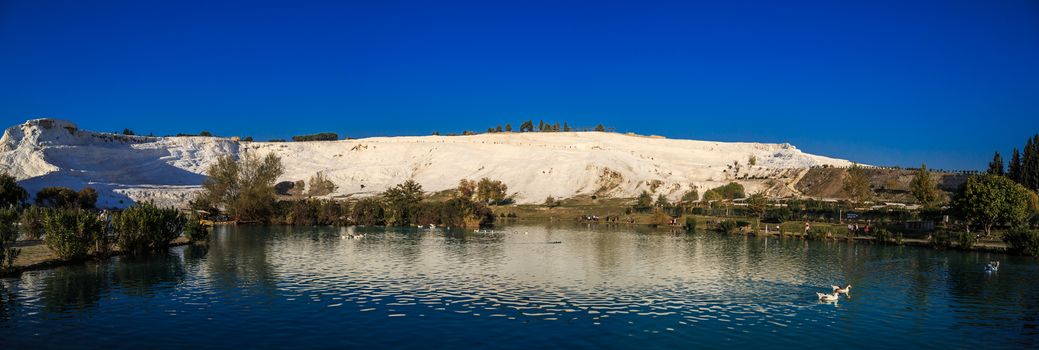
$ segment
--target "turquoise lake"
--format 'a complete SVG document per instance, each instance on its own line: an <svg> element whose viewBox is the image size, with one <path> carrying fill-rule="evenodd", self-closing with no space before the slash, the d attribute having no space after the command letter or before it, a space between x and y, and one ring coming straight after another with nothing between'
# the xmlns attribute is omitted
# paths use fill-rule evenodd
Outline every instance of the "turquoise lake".
<svg viewBox="0 0 1039 350"><path fill-rule="evenodd" d="M521 349L542 348L858 348L955 348L1014 349L1039 348L1039 264L1035 259L991 253L949 251L843 242L677 233L632 228L559 224L526 225L514 224L485 233L415 229L232 226L216 228L208 245L174 247L167 252L140 257L125 257L30 272L0 281L0 349L95 348L133 349L262 348L354 348L358 349L439 348ZM815 292L828 292L831 284L853 284L852 292L835 303L818 302ZM990 259L1003 262L997 274L982 271Z"/></svg>

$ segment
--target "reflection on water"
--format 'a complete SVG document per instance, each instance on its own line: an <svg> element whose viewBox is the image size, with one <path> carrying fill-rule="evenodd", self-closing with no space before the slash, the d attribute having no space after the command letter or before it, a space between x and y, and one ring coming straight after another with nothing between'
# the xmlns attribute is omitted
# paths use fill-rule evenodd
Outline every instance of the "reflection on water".
<svg viewBox="0 0 1039 350"><path fill-rule="evenodd" d="M880 347L897 346L1015 348L1038 346L1039 292L1030 287L1039 279L1039 265L1034 260L984 253L945 252L922 249L828 242L640 231L625 227L591 227L554 224L543 226L510 226L491 233L369 228L221 227L208 246L177 247L167 253L37 271L0 282L0 342L20 348L34 346L70 348L108 346L177 348L186 346L401 347L447 346L505 348L553 347L666 348L695 346L820 347L842 342ZM851 295L835 304L818 303L814 293L845 282L854 285ZM985 274L981 269L988 260L1003 260L999 274Z"/></svg>

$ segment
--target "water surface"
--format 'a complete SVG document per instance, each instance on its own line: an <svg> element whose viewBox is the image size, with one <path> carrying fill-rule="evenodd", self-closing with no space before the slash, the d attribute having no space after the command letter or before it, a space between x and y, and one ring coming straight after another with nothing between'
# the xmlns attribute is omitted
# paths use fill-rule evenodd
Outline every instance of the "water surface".
<svg viewBox="0 0 1039 350"><path fill-rule="evenodd" d="M829 242L721 236L709 233L689 234L571 225L506 226L493 233L368 228L220 227L207 246L174 247L168 253L139 257L126 257L34 272L0 282L0 347L5 349L54 348L149 348L172 349L244 347L281 348L444 348L471 347L505 349L556 348L718 348L738 346L780 348L865 347L1039 348L1039 265L1032 259L995 254ZM839 283L852 283L852 295L835 304L818 302L815 294ZM1004 262L998 274L985 274L982 268L989 259Z"/></svg>

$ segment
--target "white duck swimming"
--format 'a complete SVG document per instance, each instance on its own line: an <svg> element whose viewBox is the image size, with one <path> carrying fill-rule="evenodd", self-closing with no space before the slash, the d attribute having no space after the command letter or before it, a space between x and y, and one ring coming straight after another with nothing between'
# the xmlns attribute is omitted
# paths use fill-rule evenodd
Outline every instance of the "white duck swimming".
<svg viewBox="0 0 1039 350"><path fill-rule="evenodd" d="M985 271L988 272L997 272L999 267L999 261L990 261L986 267L985 266Z"/></svg>
<svg viewBox="0 0 1039 350"><path fill-rule="evenodd" d="M831 286L834 293L841 294L849 294L852 286L853 285L849 284L842 288L842 287L835 285Z"/></svg>
<svg viewBox="0 0 1039 350"><path fill-rule="evenodd" d="M834 302L838 301L839 297L839 293L835 292L831 294L821 293L817 292L817 295L820 301L829 302Z"/></svg>

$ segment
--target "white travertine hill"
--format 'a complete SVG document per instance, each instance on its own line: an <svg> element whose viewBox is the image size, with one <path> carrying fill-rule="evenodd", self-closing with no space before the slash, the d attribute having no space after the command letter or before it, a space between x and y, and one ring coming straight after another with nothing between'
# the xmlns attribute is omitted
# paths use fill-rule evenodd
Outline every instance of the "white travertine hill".
<svg viewBox="0 0 1039 350"><path fill-rule="evenodd" d="M261 156L271 151L281 157L286 170L280 181L306 180L320 171L339 187L329 198L370 196L411 178L431 193L456 187L460 179L479 179L485 177L503 181L517 203L542 203L547 196L562 198L591 194L607 197L635 197L644 190L676 199L693 187L703 191L735 180L745 185L749 193L761 190L777 196L796 194L792 186L809 167L822 165L849 166L849 161L807 154L788 144L741 143L682 140L598 132L502 133L461 136L378 137L354 140L303 142L241 142L219 137L157 137L129 136L80 130L72 122L50 119L38 119L8 128L0 141L0 170L10 173L33 195L42 187L61 186L78 189L88 186L100 191L99 207L124 207L136 201L151 201L161 205L183 205L204 180L206 167L220 155L253 152ZM748 165L750 157L756 157L756 166Z"/></svg>

